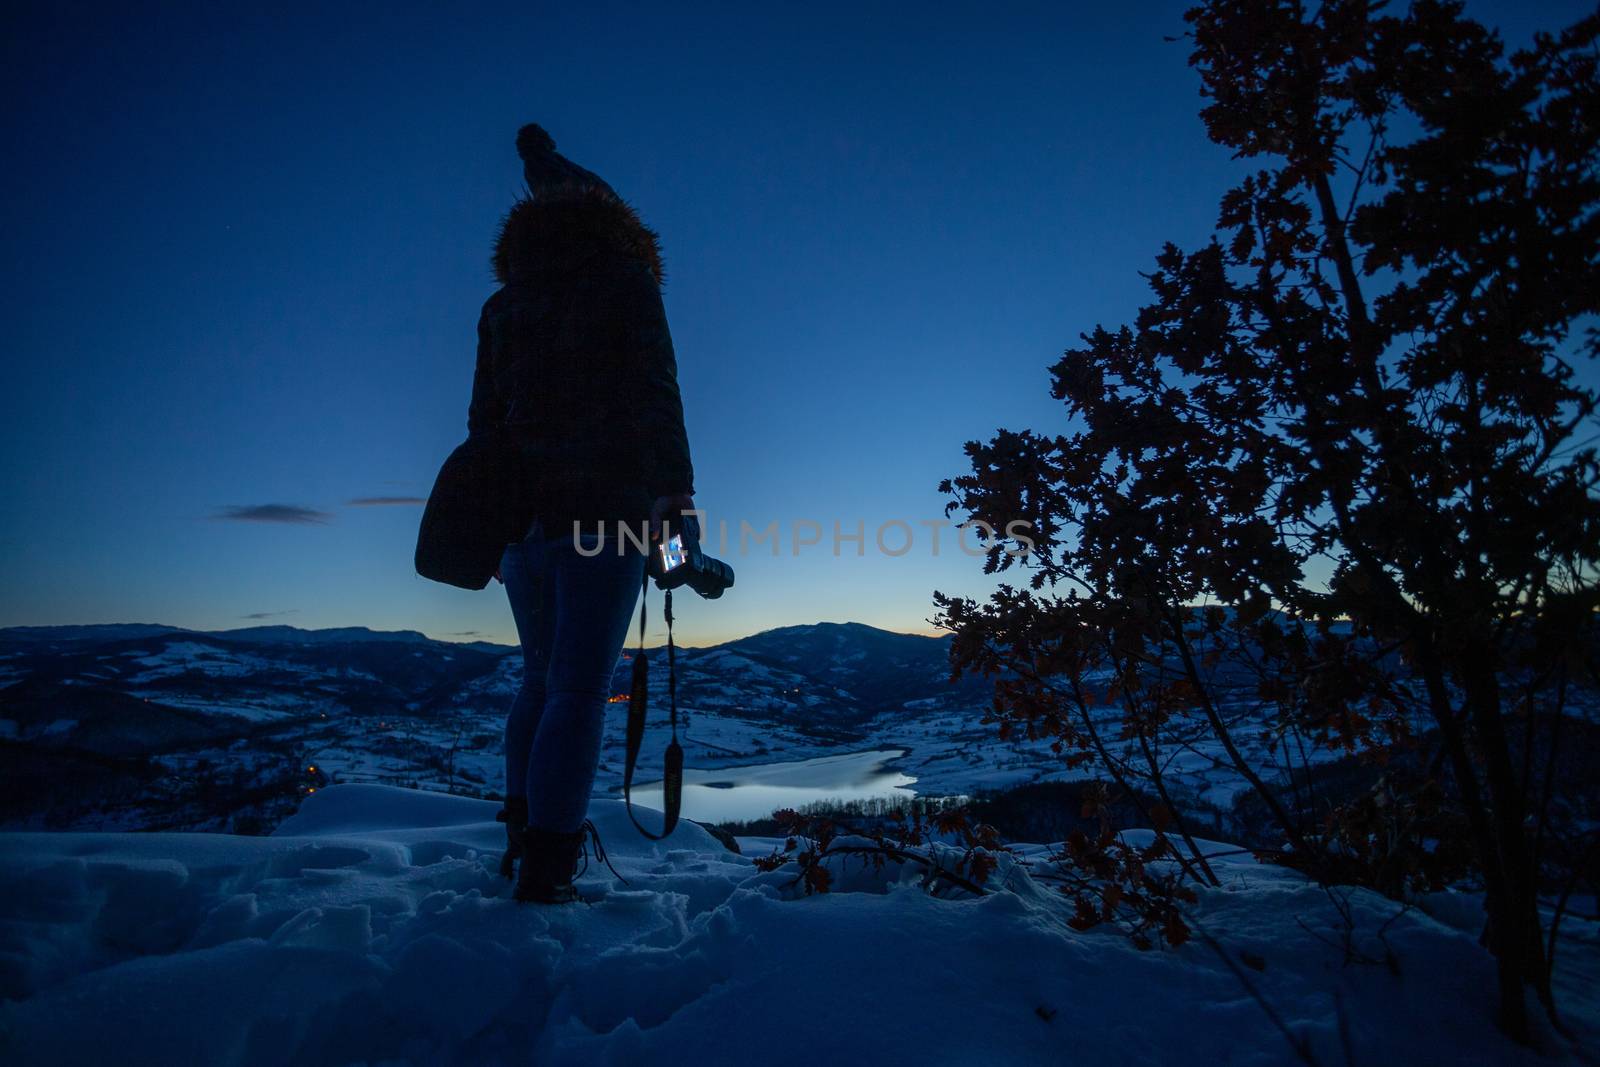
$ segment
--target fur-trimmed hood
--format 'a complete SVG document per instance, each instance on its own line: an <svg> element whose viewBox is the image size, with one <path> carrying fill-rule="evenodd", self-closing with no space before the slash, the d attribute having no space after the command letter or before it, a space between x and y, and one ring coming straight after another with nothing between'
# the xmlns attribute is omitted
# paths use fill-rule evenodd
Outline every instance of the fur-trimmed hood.
<svg viewBox="0 0 1600 1067"><path fill-rule="evenodd" d="M659 286L664 277L657 234L644 224L632 207L604 188L590 186L573 190L567 195L518 200L502 221L494 245L491 262L496 279L502 284L538 269L576 262L605 249L647 265Z"/></svg>

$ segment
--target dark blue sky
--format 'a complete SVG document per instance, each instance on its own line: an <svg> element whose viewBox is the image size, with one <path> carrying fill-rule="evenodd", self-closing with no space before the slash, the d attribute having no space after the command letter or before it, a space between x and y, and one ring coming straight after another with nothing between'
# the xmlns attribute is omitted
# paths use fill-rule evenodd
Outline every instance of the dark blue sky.
<svg viewBox="0 0 1600 1067"><path fill-rule="evenodd" d="M1235 165L1205 140L1181 33L1181 3L1135 5L871 6L477 4L399 12L396 5L280 5L241 15L235 6L50 5L6 14L4 215L3 524L0 528L0 625L139 620L221 629L260 618L303 626L358 625L510 640L514 632L501 590L456 591L413 576L416 505L351 505L357 499L425 496L440 460L464 434L478 307L493 288L486 260L496 222L521 185L513 132L527 120L547 126L563 152L606 178L661 233L669 277L666 291L702 505L716 518L783 526L782 556L733 554L740 585L717 605L682 604L682 635L693 644L820 618L925 631L931 590L982 591L980 567L917 523L942 516L938 479L963 471L962 443L1003 426L1058 426L1044 368L1084 329L1126 320L1146 295L1140 278L1162 241L1203 242ZM1515 42L1580 16L1586 3L1474 4L1468 8ZM872 546L874 528L896 518L914 527L912 551L886 558ZM866 527L867 556L832 555L833 522ZM792 522L821 523L822 543L791 555ZM316 521L244 521L229 513Z"/></svg>

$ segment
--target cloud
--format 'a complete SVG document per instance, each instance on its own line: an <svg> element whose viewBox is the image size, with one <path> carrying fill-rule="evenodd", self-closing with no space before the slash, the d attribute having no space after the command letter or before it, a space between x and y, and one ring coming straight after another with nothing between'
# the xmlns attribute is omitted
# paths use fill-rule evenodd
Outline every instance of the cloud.
<svg viewBox="0 0 1600 1067"><path fill-rule="evenodd" d="M325 524L333 517L328 513L307 507L284 504L260 504L256 505L228 505L213 515L213 519L236 521L294 524Z"/></svg>
<svg viewBox="0 0 1600 1067"><path fill-rule="evenodd" d="M481 631L458 631L449 633L448 636L481 636Z"/></svg>
<svg viewBox="0 0 1600 1067"><path fill-rule="evenodd" d="M361 497L352 499L346 502L347 506L358 507L383 506L401 506L424 505L427 499L414 496L378 496L374 497Z"/></svg>
<svg viewBox="0 0 1600 1067"><path fill-rule="evenodd" d="M240 618L250 620L263 620L271 618L294 614L298 613L298 609L287 609L289 610L254 612L240 616Z"/></svg>

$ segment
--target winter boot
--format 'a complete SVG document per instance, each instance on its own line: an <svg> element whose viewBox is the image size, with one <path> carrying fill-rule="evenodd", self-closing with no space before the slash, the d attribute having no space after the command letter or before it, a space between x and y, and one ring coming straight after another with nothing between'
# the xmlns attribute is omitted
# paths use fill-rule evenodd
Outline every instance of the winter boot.
<svg viewBox="0 0 1600 1067"><path fill-rule="evenodd" d="M585 829L570 833L551 832L523 825L519 829L520 866L518 870L514 894L516 901L552 904L572 903L580 899L572 880L577 875L579 859L584 853Z"/></svg>
<svg viewBox="0 0 1600 1067"><path fill-rule="evenodd" d="M528 814L526 797L507 798L502 808L496 815L496 820L506 824L507 846L500 863L500 875L508 880L514 877L514 865L521 855L522 832L526 826Z"/></svg>

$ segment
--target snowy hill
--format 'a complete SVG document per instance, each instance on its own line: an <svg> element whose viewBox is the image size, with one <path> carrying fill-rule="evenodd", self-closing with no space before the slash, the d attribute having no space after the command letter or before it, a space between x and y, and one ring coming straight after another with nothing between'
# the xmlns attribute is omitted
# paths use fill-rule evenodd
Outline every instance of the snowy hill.
<svg viewBox="0 0 1600 1067"><path fill-rule="evenodd" d="M886 631L858 623L821 623L770 630L722 646L722 650L807 675L818 683L850 695L867 718L881 708L949 693L949 637L937 638ZM982 699L982 685L968 684L960 688L963 693Z"/></svg>
<svg viewBox="0 0 1600 1067"><path fill-rule="evenodd" d="M454 1064L1060 1064L1219 1064L1265 1067L1295 1062L1291 1038L1323 1064L1506 1064L1559 1062L1510 1045L1493 1027L1491 962L1470 933L1447 924L1476 903L1445 894L1430 901L1438 919L1362 891L1340 891L1350 923L1321 889L1235 853L1214 858L1226 888L1201 893L1192 918L1216 943L1140 953L1114 932L1069 930L1065 901L1006 858L982 898L934 899L903 870L840 869L837 893L797 896L791 869L762 874L692 824L655 846L634 834L616 802L598 801L593 813L625 886L600 867L579 880L597 903L556 908L514 904L492 868L503 838L489 802L375 786L338 786L319 792L270 838L194 834L0 833L0 1061L12 1064ZM1562 985L1594 980L1599 950L1593 941L1563 945ZM1564 1000L1578 1013L1597 1008L1575 988Z"/></svg>
<svg viewBox="0 0 1600 1067"><path fill-rule="evenodd" d="M309 631L276 625L210 633L150 626L85 626L0 629L0 825L145 829L238 829L273 825L304 790L334 781L406 784L487 796L499 786L502 717L521 682L521 656L507 646L437 642L413 632L384 633L360 629ZM839 750L910 749L909 774L924 761L942 761L925 788L958 793L975 785L967 769L991 770L1041 759L973 750L952 763L953 753L994 741L977 735L973 710L988 700L983 684L949 685L945 640L886 632L851 623L779 629L719 646L680 650L678 680L691 768L716 769L824 756ZM615 788L620 713L613 718L601 789ZM666 693L665 655L651 654L654 692ZM619 664L613 691L626 692L631 661ZM665 730L665 701L657 700L652 732Z"/></svg>

